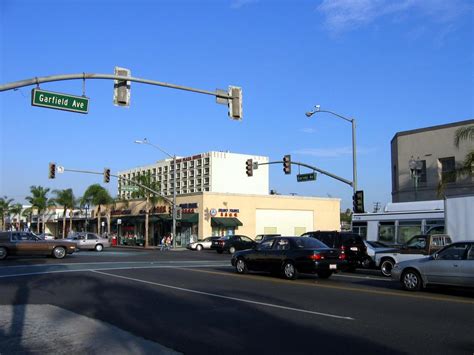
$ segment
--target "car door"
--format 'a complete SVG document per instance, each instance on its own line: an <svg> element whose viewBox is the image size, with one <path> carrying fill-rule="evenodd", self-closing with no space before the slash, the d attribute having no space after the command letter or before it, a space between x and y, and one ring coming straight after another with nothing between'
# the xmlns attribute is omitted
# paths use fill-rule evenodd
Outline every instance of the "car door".
<svg viewBox="0 0 474 355"><path fill-rule="evenodd" d="M251 269L258 271L265 271L270 270L271 266L271 261L269 256L272 252L272 247L275 239L267 239L262 242L258 244L253 253L249 257L251 265Z"/></svg>
<svg viewBox="0 0 474 355"><path fill-rule="evenodd" d="M12 232L12 241L14 245L13 248L13 253L20 256L23 255L36 255L41 254L41 245L38 245L37 238L33 234L26 232Z"/></svg>
<svg viewBox="0 0 474 355"><path fill-rule="evenodd" d="M98 236L92 233L87 233L86 240L86 245L88 249L94 249L98 241Z"/></svg>
<svg viewBox="0 0 474 355"><path fill-rule="evenodd" d="M85 249L89 248L87 246L86 235L84 234L80 234L74 237L78 239L77 240L73 240L77 243L77 247L80 249Z"/></svg>
<svg viewBox="0 0 474 355"><path fill-rule="evenodd" d="M291 247L290 242L288 238L277 238L274 242L271 250L266 253L266 263L269 269L275 271L279 271Z"/></svg>
<svg viewBox="0 0 474 355"><path fill-rule="evenodd" d="M470 243L470 245L469 249L466 254L466 258L465 259L460 262L462 262L461 271L461 282L463 286L470 287L474 287L474 243Z"/></svg>
<svg viewBox="0 0 474 355"><path fill-rule="evenodd" d="M462 279L464 262L465 261L469 244L465 243L455 243L442 250L429 262L425 264L425 271L427 282L430 283L452 285L462 285L463 283Z"/></svg>

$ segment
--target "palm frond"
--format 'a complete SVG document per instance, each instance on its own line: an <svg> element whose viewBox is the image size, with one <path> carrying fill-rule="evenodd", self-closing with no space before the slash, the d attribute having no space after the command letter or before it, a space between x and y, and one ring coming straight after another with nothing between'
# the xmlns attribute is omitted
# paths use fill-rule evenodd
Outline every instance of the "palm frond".
<svg viewBox="0 0 474 355"><path fill-rule="evenodd" d="M461 142L469 139L470 140L474 140L474 125L471 126L461 127L455 131L454 144L458 149Z"/></svg>

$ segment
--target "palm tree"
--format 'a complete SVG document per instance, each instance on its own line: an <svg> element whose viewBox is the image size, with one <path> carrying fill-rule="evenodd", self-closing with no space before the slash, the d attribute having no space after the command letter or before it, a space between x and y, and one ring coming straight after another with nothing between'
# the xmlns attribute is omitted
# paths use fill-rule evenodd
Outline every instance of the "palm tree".
<svg viewBox="0 0 474 355"><path fill-rule="evenodd" d="M148 247L149 233L149 215L150 209L154 207L161 199L161 196L152 192L149 190L139 186L138 191L132 193L132 197L137 198L146 198L145 213L145 248ZM159 191L160 187L160 183L154 179L149 171L147 173L141 174L135 177L135 181L148 188L155 191ZM173 187L176 188L176 186Z"/></svg>
<svg viewBox="0 0 474 355"><path fill-rule="evenodd" d="M65 238L66 234L66 213L68 208L70 211L70 230L72 230L72 212L75 207L76 203L73 191L70 187L69 189L59 190L55 190L52 192L56 195L55 202L63 207L63 220L62 237Z"/></svg>
<svg viewBox="0 0 474 355"><path fill-rule="evenodd" d="M456 130L454 139L454 143L457 149L462 142L467 140L474 141L474 125L463 127ZM460 175L464 175L471 174L473 170L474 164L474 149L471 149L467 154L463 162L462 167L458 169L457 173Z"/></svg>
<svg viewBox="0 0 474 355"><path fill-rule="evenodd" d="M42 230L44 231L45 225L45 221L44 214L47 208L51 207L55 205L54 199L49 199L47 196L50 190L49 188L44 188L41 186L36 186L34 185L30 187L31 196L28 196L24 198L31 204L33 208L36 208L38 216L37 233L41 232L40 231L40 224L39 217L41 214L43 226Z"/></svg>
<svg viewBox="0 0 474 355"><path fill-rule="evenodd" d="M19 217L19 226L21 229L21 220L20 216L22 211L23 210L23 206L19 203L16 203L12 205L9 210L9 214L16 215L18 215Z"/></svg>
<svg viewBox="0 0 474 355"><path fill-rule="evenodd" d="M93 184L87 188L83 196L80 201L81 201L81 205L89 204L90 205L97 206L98 208L97 212L98 216L98 232L100 235L101 206L111 204L113 199L112 198L107 190L99 184Z"/></svg>
<svg viewBox="0 0 474 355"><path fill-rule="evenodd" d="M5 225L5 217L9 215L9 211L11 207L12 206L10 206L13 201L13 199L10 199L6 196L2 197L0 197L0 210L1 226L0 230L4 230L3 229Z"/></svg>

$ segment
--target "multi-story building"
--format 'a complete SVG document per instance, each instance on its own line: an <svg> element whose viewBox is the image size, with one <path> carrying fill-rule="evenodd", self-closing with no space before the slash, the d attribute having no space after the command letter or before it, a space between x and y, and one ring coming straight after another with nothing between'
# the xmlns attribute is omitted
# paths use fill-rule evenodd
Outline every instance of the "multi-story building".
<svg viewBox="0 0 474 355"><path fill-rule="evenodd" d="M392 202L404 202L441 199L443 195L455 195L471 193L474 191L474 176L473 172L462 175L456 174L456 170L461 166L467 154L474 149L474 143L468 139L456 147L454 143L455 132L460 128L474 125L474 119L396 133L391 142L392 182Z"/></svg>
<svg viewBox="0 0 474 355"><path fill-rule="evenodd" d="M201 192L234 193L265 195L269 193L269 172L268 165L259 166L250 179L247 175L245 167L247 159L251 159L255 162L262 163L268 163L268 157L212 151L187 157L180 157L176 159L176 182L174 178L174 166L173 159L164 159L150 165L134 168L119 172L120 177L133 180L140 175L150 173L152 181L159 182L160 193L165 196L171 196L176 183L176 195L180 195ZM127 183L119 179L118 194L121 198L130 199L133 193L127 189Z"/></svg>

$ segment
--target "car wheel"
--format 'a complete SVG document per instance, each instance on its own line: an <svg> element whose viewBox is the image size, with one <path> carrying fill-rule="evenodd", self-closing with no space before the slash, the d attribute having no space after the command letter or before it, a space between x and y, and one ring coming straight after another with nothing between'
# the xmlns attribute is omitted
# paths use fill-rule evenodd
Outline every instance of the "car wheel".
<svg viewBox="0 0 474 355"><path fill-rule="evenodd" d="M285 262L283 266L283 277L290 280L293 280L297 278L297 271L293 263L289 261L287 262Z"/></svg>
<svg viewBox="0 0 474 355"><path fill-rule="evenodd" d="M369 257L367 257L362 260L361 265L363 268L367 269L371 268L372 264L372 259Z"/></svg>
<svg viewBox="0 0 474 355"><path fill-rule="evenodd" d="M198 244L200 245L197 245L196 249L197 251L201 251L203 249L202 245Z"/></svg>
<svg viewBox="0 0 474 355"><path fill-rule="evenodd" d="M323 279L327 279L331 276L333 272L328 270L321 270L323 271L318 271L317 274L319 278Z"/></svg>
<svg viewBox="0 0 474 355"><path fill-rule="evenodd" d="M8 253L6 248L2 247L0 247L0 260L4 260L7 257Z"/></svg>
<svg viewBox="0 0 474 355"><path fill-rule="evenodd" d="M232 254L234 254L236 250L234 246L231 246L229 249L229 253Z"/></svg>
<svg viewBox="0 0 474 355"><path fill-rule="evenodd" d="M381 267L381 271L384 276L389 277L391 276L391 272L395 264L393 260L391 259L386 259L382 261Z"/></svg>
<svg viewBox="0 0 474 355"><path fill-rule="evenodd" d="M422 282L420 274L417 271L413 270L408 270L403 272L401 279L401 284L403 289L410 291L416 291L420 290L422 286Z"/></svg>
<svg viewBox="0 0 474 355"><path fill-rule="evenodd" d="M246 263L243 258L239 258L236 263L236 269L237 273L242 274L244 274L248 272L247 264Z"/></svg>
<svg viewBox="0 0 474 355"><path fill-rule="evenodd" d="M219 249L218 248L217 253L222 254L223 252L223 250Z"/></svg>
<svg viewBox="0 0 474 355"><path fill-rule="evenodd" d="M62 259L63 258L66 256L66 249L63 247L56 247L55 249L54 247L53 254L54 258L58 259Z"/></svg>
<svg viewBox="0 0 474 355"><path fill-rule="evenodd" d="M99 244L98 243L95 247L95 249L97 252L101 252L103 249L103 245Z"/></svg>

